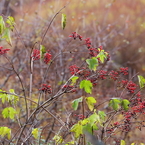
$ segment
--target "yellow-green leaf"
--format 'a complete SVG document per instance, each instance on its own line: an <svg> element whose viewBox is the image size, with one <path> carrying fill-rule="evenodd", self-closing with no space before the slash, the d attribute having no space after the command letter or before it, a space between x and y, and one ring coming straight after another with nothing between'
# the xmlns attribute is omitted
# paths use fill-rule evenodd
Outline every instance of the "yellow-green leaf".
<svg viewBox="0 0 145 145"><path fill-rule="evenodd" d="M115 110L117 111L119 108L120 103L121 105L121 100L116 98L112 98L112 100L110 100L109 105L110 106Z"/></svg>
<svg viewBox="0 0 145 145"><path fill-rule="evenodd" d="M6 22L8 24L9 24L11 30L13 31L15 23L14 17L10 16L8 16Z"/></svg>
<svg viewBox="0 0 145 145"><path fill-rule="evenodd" d="M88 97L86 98L86 102L88 106L88 108L92 111L94 109L94 105L96 102L95 98L93 97Z"/></svg>
<svg viewBox="0 0 145 145"><path fill-rule="evenodd" d="M90 58L92 59L87 59L86 61L89 66L89 69L92 70L96 71L98 64L98 59L94 57Z"/></svg>
<svg viewBox="0 0 145 145"><path fill-rule="evenodd" d="M38 139L39 136L39 132L38 128L34 128L32 131L32 134L35 139Z"/></svg>
<svg viewBox="0 0 145 145"><path fill-rule="evenodd" d="M46 49L45 46L41 45L40 46L40 58L44 58L44 54L46 53Z"/></svg>
<svg viewBox="0 0 145 145"><path fill-rule="evenodd" d="M120 143L120 145L125 145L126 144L124 140L121 140Z"/></svg>
<svg viewBox="0 0 145 145"><path fill-rule="evenodd" d="M17 113L17 111L12 107L8 107L4 109L3 110L2 112L3 118L7 118L14 119L14 117Z"/></svg>
<svg viewBox="0 0 145 145"><path fill-rule="evenodd" d="M126 99L122 100L121 104L123 107L126 112L129 108L129 106L130 102Z"/></svg>
<svg viewBox="0 0 145 145"><path fill-rule="evenodd" d="M138 78L140 87L141 88L145 87L145 78L143 76L139 75L138 74Z"/></svg>
<svg viewBox="0 0 145 145"><path fill-rule="evenodd" d="M55 140L56 145L60 144L64 141L63 140L62 136L56 135L53 137L53 140Z"/></svg>
<svg viewBox="0 0 145 145"><path fill-rule="evenodd" d="M8 139L12 138L11 137L11 129L7 127L0 127L0 136L3 137L7 136Z"/></svg>
<svg viewBox="0 0 145 145"><path fill-rule="evenodd" d="M65 28L66 24L66 14L62 14L61 25L63 29Z"/></svg>
<svg viewBox="0 0 145 145"><path fill-rule="evenodd" d="M103 64L106 57L107 59L107 52L104 52L104 50L100 50L100 52L97 56L97 59L98 57Z"/></svg>
<svg viewBox="0 0 145 145"><path fill-rule="evenodd" d="M77 110L79 103L82 102L83 98L84 97L80 97L80 98L73 100L72 105L73 109L76 110Z"/></svg>
<svg viewBox="0 0 145 145"><path fill-rule="evenodd" d="M82 80L80 83L80 89L84 89L86 93L90 93L91 94L92 93L92 89L93 85L92 85L91 81L87 80Z"/></svg>
<svg viewBox="0 0 145 145"><path fill-rule="evenodd" d="M3 34L4 30L6 27L5 28L5 23L2 16L0 16L0 35Z"/></svg>
<svg viewBox="0 0 145 145"><path fill-rule="evenodd" d="M78 138L82 133L83 135L82 128L82 124L80 120L77 124L73 125L70 131L75 133L75 138Z"/></svg>
<svg viewBox="0 0 145 145"><path fill-rule="evenodd" d="M74 85L79 77L77 76L73 76L71 79L72 82L71 85Z"/></svg>
<svg viewBox="0 0 145 145"><path fill-rule="evenodd" d="M8 28L6 28L3 33L2 38L4 38L11 47L12 45L12 43L10 33L10 29Z"/></svg>

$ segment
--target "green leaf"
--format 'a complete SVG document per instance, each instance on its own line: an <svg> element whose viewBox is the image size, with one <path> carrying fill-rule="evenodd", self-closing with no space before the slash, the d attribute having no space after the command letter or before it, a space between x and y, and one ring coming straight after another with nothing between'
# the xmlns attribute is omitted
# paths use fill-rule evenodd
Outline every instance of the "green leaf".
<svg viewBox="0 0 145 145"><path fill-rule="evenodd" d="M93 126L92 128L91 124L87 124L83 126L83 133L88 132L91 134L93 134Z"/></svg>
<svg viewBox="0 0 145 145"><path fill-rule="evenodd" d="M86 125L88 122L89 124L89 122L88 118L84 118L86 119L83 119L81 123L82 125Z"/></svg>
<svg viewBox="0 0 145 145"><path fill-rule="evenodd" d="M3 118L9 118L13 120L15 115L16 113L17 115L17 111L12 107L8 107L4 109L3 110L2 112Z"/></svg>
<svg viewBox="0 0 145 145"><path fill-rule="evenodd" d="M75 138L78 138L82 133L83 135L82 128L82 124L80 120L77 124L73 125L70 131L75 133Z"/></svg>
<svg viewBox="0 0 145 145"><path fill-rule="evenodd" d="M0 92L3 92L1 93L0 94L0 98L2 99L2 103L5 103L6 101L12 104L17 105L15 104L19 101L19 97L16 95L15 94L15 93L13 89L10 89L9 92L12 93L12 94L6 94L5 91L0 90ZM14 94L15 95L11 95L13 94Z"/></svg>
<svg viewBox="0 0 145 145"><path fill-rule="evenodd" d="M77 110L78 106L78 105L81 101L82 103L83 97L80 97L80 98L73 100L72 105L73 109L76 110Z"/></svg>
<svg viewBox="0 0 145 145"><path fill-rule="evenodd" d="M126 144L124 140L121 140L120 143L120 145L125 145Z"/></svg>
<svg viewBox="0 0 145 145"><path fill-rule="evenodd" d="M94 57L90 58L92 59L87 59L86 61L89 66L89 69L96 71L98 64L98 59L97 59Z"/></svg>
<svg viewBox="0 0 145 145"><path fill-rule="evenodd" d="M15 21L13 17L12 16L8 16L6 22L8 24L9 24L11 30L13 31L15 23Z"/></svg>
<svg viewBox="0 0 145 145"><path fill-rule="evenodd" d="M92 87L93 87L92 83L88 80L82 80L80 83L80 89L84 89L86 93L90 93L91 95L92 91Z"/></svg>
<svg viewBox="0 0 145 145"><path fill-rule="evenodd" d="M7 136L8 139L12 138L11 137L11 129L7 127L0 127L0 136L5 137L3 136Z"/></svg>
<svg viewBox="0 0 145 145"><path fill-rule="evenodd" d="M78 76L74 76L71 78L72 84L70 85L74 85L79 77Z"/></svg>
<svg viewBox="0 0 145 145"><path fill-rule="evenodd" d="M93 130L99 130L98 126L97 126L95 122L92 127L93 127Z"/></svg>
<svg viewBox="0 0 145 145"><path fill-rule="evenodd" d="M55 140L56 145L60 144L64 141L63 140L62 136L56 135L53 137L53 140Z"/></svg>
<svg viewBox="0 0 145 145"><path fill-rule="evenodd" d="M15 93L14 89L10 89L9 92L12 93L7 95L8 99L10 103L16 105L19 100L19 98ZM12 94L14 94L13 96Z"/></svg>
<svg viewBox="0 0 145 145"><path fill-rule="evenodd" d="M0 93L0 98L2 99L2 103L6 103L4 102L7 101L7 94L3 93ZM6 91L0 90L0 92L4 92Z"/></svg>
<svg viewBox="0 0 145 145"><path fill-rule="evenodd" d="M46 49L45 46L41 45L40 46L40 57L41 59L44 58L44 54L46 53Z"/></svg>
<svg viewBox="0 0 145 145"><path fill-rule="evenodd" d="M129 106L127 106L131 103L126 99L125 99L123 100L122 100L121 104L123 107L126 112L129 108Z"/></svg>
<svg viewBox="0 0 145 145"><path fill-rule="evenodd" d="M96 101L94 97L88 97L86 98L86 102L88 106L88 107L92 112L94 108L94 104L96 103Z"/></svg>
<svg viewBox="0 0 145 145"><path fill-rule="evenodd" d="M6 27L5 28L5 23L2 16L0 16L0 35L2 35Z"/></svg>
<svg viewBox="0 0 145 145"><path fill-rule="evenodd" d="M12 43L10 33L10 29L8 28L6 28L3 33L2 38L4 38L11 47L12 45Z"/></svg>
<svg viewBox="0 0 145 145"><path fill-rule="evenodd" d="M131 143L131 145L135 145L135 143Z"/></svg>
<svg viewBox="0 0 145 145"><path fill-rule="evenodd" d="M104 61L107 57L107 52L104 52L104 50L100 50L99 55L98 53L97 58L99 58L102 63L104 63Z"/></svg>
<svg viewBox="0 0 145 145"><path fill-rule="evenodd" d="M111 101L110 99L109 106L110 106L115 110L117 111L119 108L119 104L121 104L121 100L119 99L112 99Z"/></svg>
<svg viewBox="0 0 145 145"><path fill-rule="evenodd" d="M38 139L39 135L39 129L38 128L34 128L32 131L32 134L35 139Z"/></svg>
<svg viewBox="0 0 145 145"><path fill-rule="evenodd" d="M91 115L88 119L91 126L92 126L97 123L99 122L100 124L100 118L98 114L95 113Z"/></svg>
<svg viewBox="0 0 145 145"><path fill-rule="evenodd" d="M98 115L99 115L102 121L106 121L105 120L106 115L104 111L98 111Z"/></svg>
<svg viewBox="0 0 145 145"><path fill-rule="evenodd" d="M66 24L66 14L62 14L61 25L63 29L65 28Z"/></svg>
<svg viewBox="0 0 145 145"><path fill-rule="evenodd" d="M139 75L138 74L138 78L140 87L141 88L145 87L145 78L143 76Z"/></svg>

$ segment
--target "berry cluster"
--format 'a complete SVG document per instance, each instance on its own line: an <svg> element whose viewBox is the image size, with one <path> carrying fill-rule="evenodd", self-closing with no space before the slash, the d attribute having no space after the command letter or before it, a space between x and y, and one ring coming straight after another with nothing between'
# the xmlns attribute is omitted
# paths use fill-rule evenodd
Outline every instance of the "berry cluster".
<svg viewBox="0 0 145 145"><path fill-rule="evenodd" d="M80 38L78 39L82 41L82 36L78 34L75 32L73 32L72 35L68 36L73 38L75 38L73 39Z"/></svg>
<svg viewBox="0 0 145 145"><path fill-rule="evenodd" d="M44 63L47 64L50 62L52 55L51 54L47 52L47 53L44 54Z"/></svg>
<svg viewBox="0 0 145 145"><path fill-rule="evenodd" d="M129 81L127 85L127 88L130 93L134 93L134 92L137 88L137 86L134 82L130 81Z"/></svg>
<svg viewBox="0 0 145 145"><path fill-rule="evenodd" d="M86 38L85 40L85 44L87 47L88 48L92 47L91 46L91 42L90 38Z"/></svg>
<svg viewBox="0 0 145 145"><path fill-rule="evenodd" d="M119 73L116 71L112 70L109 74L111 79L116 80L118 79Z"/></svg>
<svg viewBox="0 0 145 145"><path fill-rule="evenodd" d="M97 76L103 80L106 79L107 71L101 70L99 72L98 70L99 76Z"/></svg>
<svg viewBox="0 0 145 145"><path fill-rule="evenodd" d="M69 69L72 75L73 75L79 72L79 67L77 65L73 65L69 67Z"/></svg>
<svg viewBox="0 0 145 145"><path fill-rule="evenodd" d="M40 58L40 50L36 49L34 49L33 52L32 56L33 60L39 60Z"/></svg>
<svg viewBox="0 0 145 145"><path fill-rule="evenodd" d="M46 84L42 84L42 86L39 90L39 91L43 91L42 92L51 94L52 92L51 86Z"/></svg>
<svg viewBox="0 0 145 145"><path fill-rule="evenodd" d="M99 50L96 48L89 48L89 53L91 57L95 57L99 54Z"/></svg>
<svg viewBox="0 0 145 145"><path fill-rule="evenodd" d="M128 75L128 67L124 67L126 68L120 68L120 72L124 75Z"/></svg>
<svg viewBox="0 0 145 145"><path fill-rule="evenodd" d="M1 47L0 45L0 55L2 55L6 53L7 53L7 51L11 50L9 49L3 49L2 45Z"/></svg>
<svg viewBox="0 0 145 145"><path fill-rule="evenodd" d="M64 91L68 93L68 92L72 92L70 93L75 92L76 92L76 90L74 86L68 85L64 85L62 89L62 91Z"/></svg>
<svg viewBox="0 0 145 145"><path fill-rule="evenodd" d="M87 117L82 114L76 115L78 114L74 114L75 117L77 117L77 119L82 120L86 118Z"/></svg>
<svg viewBox="0 0 145 145"><path fill-rule="evenodd" d="M40 58L40 50L36 49L34 49L31 57L32 57L34 61L37 60L41 59ZM48 50L44 55L44 56L43 60L45 64L48 64L50 61L52 56L49 52Z"/></svg>

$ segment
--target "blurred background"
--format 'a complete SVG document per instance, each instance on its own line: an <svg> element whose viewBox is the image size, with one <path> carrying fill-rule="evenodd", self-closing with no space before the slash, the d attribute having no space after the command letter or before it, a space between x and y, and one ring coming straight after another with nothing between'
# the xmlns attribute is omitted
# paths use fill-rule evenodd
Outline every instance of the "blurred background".
<svg viewBox="0 0 145 145"><path fill-rule="evenodd" d="M86 38L91 38L92 44L95 47L103 46L104 49L110 53L111 59L106 69L111 70L116 70L120 67L129 67L129 78L138 73L141 75L145 76L145 4L145 0L0 0L0 13L4 16L14 16L16 23L15 27L18 30L11 33L12 39L12 47L0 39L0 45L6 48L10 48L11 50L8 54L11 61L15 66L15 68L19 73L24 85L27 89L27 93L29 93L29 88L30 62L29 64L31 50L35 43L35 48L39 49L39 43L53 17L62 7L67 6L56 17L51 26L44 40L43 45L52 53L53 58L58 54L60 54L51 66L47 76L46 83L50 84L55 92L60 89L60 85L68 79L70 75L68 67L74 64L81 65L84 59L88 57L88 53L87 49L83 44L83 42L72 40L69 36L72 32L76 32ZM9 63L0 56L0 89L15 89L18 94L22 94L22 90L19 85L18 79L10 67ZM34 99L35 101L40 86L47 66L42 64L39 61L34 64L34 78L33 83ZM64 102L59 101L54 104L51 109L55 112L59 113L70 109L67 102L79 96L80 94L77 96L72 94L70 98L64 97ZM104 90L104 84L99 86L96 92L97 95L102 97L109 95L112 97L112 90ZM61 15L62 13L66 14L67 20L66 26L64 30L61 27ZM40 124L45 124L50 118L46 121L42 115ZM143 141L143 135L139 135L137 139L139 141ZM131 143L135 138L129 138L133 134L129 134L128 139ZM134 136L138 135L140 132L136 131Z"/></svg>
<svg viewBox="0 0 145 145"><path fill-rule="evenodd" d="M145 4L145 0L134 0L136 1L128 0L65 0L1 0L0 5L0 13L6 16L11 15L15 18L16 22L16 26L18 30L23 37L26 46L29 47L35 42L38 42L46 27L49 22L56 12L66 4L66 8L61 12L67 14L67 25L64 31L61 28L61 14L58 15L52 25L51 28L47 34L45 41L48 45L53 47L55 45L54 41L58 39L63 42L60 43L65 43L64 41L70 34L75 31L80 34L84 37L90 37L93 43L94 47L102 45L104 49L111 52L112 59L115 63L113 67L126 66L130 68L131 73L142 72L140 73L144 74L145 68L144 60L145 46L144 36L145 30L145 19L144 21L145 14L145 10L144 8Z"/></svg>

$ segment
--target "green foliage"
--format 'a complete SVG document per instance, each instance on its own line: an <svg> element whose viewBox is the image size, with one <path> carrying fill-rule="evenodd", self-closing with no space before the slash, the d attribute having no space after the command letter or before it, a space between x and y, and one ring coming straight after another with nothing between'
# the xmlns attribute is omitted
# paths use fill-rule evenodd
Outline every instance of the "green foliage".
<svg viewBox="0 0 145 145"><path fill-rule="evenodd" d="M4 103L7 99L7 94L5 94L5 91L1 90L0 91L0 98L2 99L2 103Z"/></svg>
<svg viewBox="0 0 145 145"><path fill-rule="evenodd" d="M93 87L92 83L88 80L82 80L80 83L80 89L84 89L86 93L90 93L91 95L92 91L92 87Z"/></svg>
<svg viewBox="0 0 145 145"><path fill-rule="evenodd" d="M86 98L86 102L88 106L88 107L92 112L94 108L94 106L95 102L96 104L96 99L93 97L88 97Z"/></svg>
<svg viewBox="0 0 145 145"><path fill-rule="evenodd" d="M79 138L81 134L85 134L83 133L87 132L91 134L93 134L93 130L97 130L99 129L97 125L98 125L98 122L102 127L102 123L104 120L105 115L106 117L105 113L102 112L104 111L100 112L98 113L100 114L95 113L95 112L90 116L89 117L84 119L85 120L80 120L77 124L73 125L70 131L73 132L74 132L75 136L75 138Z"/></svg>
<svg viewBox="0 0 145 145"><path fill-rule="evenodd" d="M91 134L93 134L93 128L90 123L87 123L87 124L83 126L83 133L88 132Z"/></svg>
<svg viewBox="0 0 145 145"><path fill-rule="evenodd" d="M0 35L2 35L6 27L5 28L5 23L2 16L0 16Z"/></svg>
<svg viewBox="0 0 145 145"><path fill-rule="evenodd" d="M11 137L11 129L7 127L0 127L0 136L3 137L7 136L8 139L12 138Z"/></svg>
<svg viewBox="0 0 145 145"><path fill-rule="evenodd" d="M15 23L15 21L13 17L12 16L8 16L6 22L8 25L9 23L9 28L13 31Z"/></svg>
<svg viewBox="0 0 145 145"><path fill-rule="evenodd" d="M82 102L83 98L84 97L80 97L80 98L73 100L72 105L73 109L76 110L77 110L79 103Z"/></svg>
<svg viewBox="0 0 145 145"><path fill-rule="evenodd" d="M130 103L127 99L123 99L125 100L122 100L121 104L125 111L127 111L129 109L129 105Z"/></svg>
<svg viewBox="0 0 145 145"><path fill-rule="evenodd" d="M97 59L94 57L90 58L92 59L87 59L86 61L89 66L89 69L92 70L96 71L98 64L98 59Z"/></svg>
<svg viewBox="0 0 145 145"><path fill-rule="evenodd" d="M120 145L125 145L126 144L124 140L121 140L120 143Z"/></svg>
<svg viewBox="0 0 145 145"><path fill-rule="evenodd" d="M53 140L55 140L56 145L60 144L64 141L63 140L62 136L56 135L53 137Z"/></svg>
<svg viewBox="0 0 145 145"><path fill-rule="evenodd" d="M102 121L106 121L105 120L106 115L104 111L98 111L98 114Z"/></svg>
<svg viewBox="0 0 145 145"><path fill-rule="evenodd" d="M101 123L100 116L94 112L88 119L90 124L91 124L92 127L95 123Z"/></svg>
<svg viewBox="0 0 145 145"><path fill-rule="evenodd" d="M9 28L5 28L3 34L2 33L2 38L4 38L11 47L12 45L12 43L10 33L10 29Z"/></svg>
<svg viewBox="0 0 145 145"><path fill-rule="evenodd" d="M78 76L74 76L71 78L72 84L70 85L74 85L79 78Z"/></svg>
<svg viewBox="0 0 145 145"><path fill-rule="evenodd" d="M66 145L74 145L75 143L76 142L72 141L65 144Z"/></svg>
<svg viewBox="0 0 145 145"><path fill-rule="evenodd" d="M38 128L34 128L32 131L32 134L35 139L38 139L39 135L39 129Z"/></svg>
<svg viewBox="0 0 145 145"><path fill-rule="evenodd" d="M44 58L44 54L46 53L46 49L45 46L41 45L40 46L40 57L41 59Z"/></svg>
<svg viewBox="0 0 145 145"><path fill-rule="evenodd" d="M2 112L3 118L9 118L13 120L15 115L16 113L17 115L17 111L12 107L8 107L4 109L3 110Z"/></svg>
<svg viewBox="0 0 145 145"><path fill-rule="evenodd" d="M104 63L104 62L107 57L107 52L104 52L104 50L100 50L99 55L98 53L97 58L99 58L102 63Z"/></svg>
<svg viewBox="0 0 145 145"><path fill-rule="evenodd" d="M2 103L9 102L11 104L12 104L16 105L19 100L19 98L15 93L13 89L11 89L9 90L10 94L7 93L7 95L5 91L1 90L0 91L0 98L2 99Z"/></svg>
<svg viewBox="0 0 145 145"><path fill-rule="evenodd" d="M143 76L139 75L138 74L138 78L140 87L141 88L145 87L145 78Z"/></svg>
<svg viewBox="0 0 145 145"><path fill-rule="evenodd" d="M119 104L121 104L121 100L119 99L114 98L110 100L109 105L110 106L116 111L119 109Z"/></svg>
<svg viewBox="0 0 145 145"><path fill-rule="evenodd" d="M61 23L62 28L64 29L66 26L66 14L62 14Z"/></svg>
<svg viewBox="0 0 145 145"><path fill-rule="evenodd" d="M75 138L78 138L82 133L83 135L82 126L82 121L79 121L77 124L73 125L70 131L75 133Z"/></svg>

